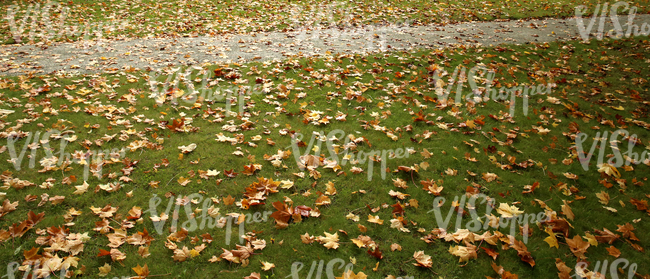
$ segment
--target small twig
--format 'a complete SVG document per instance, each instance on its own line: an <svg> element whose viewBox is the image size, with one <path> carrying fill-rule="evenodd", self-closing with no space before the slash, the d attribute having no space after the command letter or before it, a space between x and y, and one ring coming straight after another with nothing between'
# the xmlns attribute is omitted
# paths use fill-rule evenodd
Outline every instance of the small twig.
<svg viewBox="0 0 650 279"><path fill-rule="evenodd" d="M361 209L365 208L365 207L374 203L374 201L371 203L366 205L366 206L355 209L350 211L350 212L354 212Z"/></svg>
<svg viewBox="0 0 650 279"><path fill-rule="evenodd" d="M110 220L121 226L123 225L112 218L107 218Z"/></svg>
<svg viewBox="0 0 650 279"><path fill-rule="evenodd" d="M481 240L480 244L478 245L476 250L474 251L478 251L484 240L485 239Z"/></svg>
<svg viewBox="0 0 650 279"><path fill-rule="evenodd" d="M418 187L416 183L414 181L413 175L413 171L411 171L411 176L413 184L414 182L415 187Z"/></svg>
<svg viewBox="0 0 650 279"><path fill-rule="evenodd" d="M180 172L178 173L171 178L165 186L169 186L168 185L178 174L180 174Z"/></svg>
<svg viewBox="0 0 650 279"><path fill-rule="evenodd" d="M407 261L403 262L403 264L410 262L416 259L414 258L412 258Z"/></svg>
<svg viewBox="0 0 650 279"><path fill-rule="evenodd" d="M152 277L163 276L171 275L171 273L166 273L168 274L164 274L152 275L148 275L148 277Z"/></svg>

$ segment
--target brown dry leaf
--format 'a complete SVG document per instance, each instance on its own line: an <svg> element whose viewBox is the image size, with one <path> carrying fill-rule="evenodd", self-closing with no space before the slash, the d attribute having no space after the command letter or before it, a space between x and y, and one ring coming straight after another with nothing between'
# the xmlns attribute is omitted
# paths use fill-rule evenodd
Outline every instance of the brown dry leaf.
<svg viewBox="0 0 650 279"><path fill-rule="evenodd" d="M123 253L117 249L111 249L110 252L111 259L114 261L122 261L126 258L126 254L124 253Z"/></svg>
<svg viewBox="0 0 650 279"><path fill-rule="evenodd" d="M615 213L619 212L618 211L617 209L610 207L604 206L602 207L609 211Z"/></svg>
<svg viewBox="0 0 650 279"><path fill-rule="evenodd" d="M608 251L609 255L613 256L613 257L617 258L621 255L620 250L613 246L609 246L611 247L605 249Z"/></svg>
<svg viewBox="0 0 650 279"><path fill-rule="evenodd" d="M556 259L556 266L559 272L558 275L559 279L569 279L572 277L571 274L572 269L567 266L561 259L557 258Z"/></svg>
<svg viewBox="0 0 650 279"><path fill-rule="evenodd" d="M302 243L306 244L310 244L314 242L315 241L314 236L311 236L307 233L303 234L305 235L301 235L301 239Z"/></svg>
<svg viewBox="0 0 650 279"><path fill-rule="evenodd" d="M485 181L490 182L494 181L494 180L498 179L498 176L496 174L492 173L482 173L482 177Z"/></svg>
<svg viewBox="0 0 650 279"><path fill-rule="evenodd" d="M620 235L616 234L605 228L603 228L603 231L597 230L598 229L594 230L597 234L599 234L594 237L601 243L606 243L611 245L611 244L619 238L620 238Z"/></svg>
<svg viewBox="0 0 650 279"><path fill-rule="evenodd" d="M416 261L417 262L413 264L416 266L418 266L428 268L432 267L433 261L432 263L431 256L424 254L424 251L416 251L413 256L413 257Z"/></svg>
<svg viewBox="0 0 650 279"><path fill-rule="evenodd" d="M89 185L84 180L84 183L82 185L74 186L76 189L73 193L73 194L78 195L80 195L86 192L87 192Z"/></svg>
<svg viewBox="0 0 650 279"><path fill-rule="evenodd" d="M140 218L142 214L142 211L140 207L134 206L128 211L129 217L128 215L127 219L132 220L136 220Z"/></svg>
<svg viewBox="0 0 650 279"><path fill-rule="evenodd" d="M425 159L429 159L432 155L425 147L421 153L420 153Z"/></svg>
<svg viewBox="0 0 650 279"><path fill-rule="evenodd" d="M639 200L634 198L630 198L630 202L634 205L635 205L637 210L642 211L648 211L648 201L646 200Z"/></svg>
<svg viewBox="0 0 650 279"><path fill-rule="evenodd" d="M500 254L493 249L487 248L485 247L481 247L487 254L495 260L499 255Z"/></svg>
<svg viewBox="0 0 650 279"><path fill-rule="evenodd" d="M563 200L563 205L561 206L562 210L562 212L569 220L573 221L575 217L575 216L571 209L566 200Z"/></svg>
<svg viewBox="0 0 650 279"><path fill-rule="evenodd" d="M534 185L524 185L524 187L525 191L521 192L524 194L528 194L533 193L535 189L539 186L539 181L538 183L537 181L532 184Z"/></svg>
<svg viewBox="0 0 650 279"><path fill-rule="evenodd" d="M557 219L545 222L544 223L553 225L552 226L552 231L555 232L562 232L565 238L568 238L569 233L569 229L572 228L571 224L563 218L558 218L560 219Z"/></svg>
<svg viewBox="0 0 650 279"><path fill-rule="evenodd" d="M331 204L331 200L328 196L324 195L320 195L315 202L316 205L320 206L327 205Z"/></svg>
<svg viewBox="0 0 650 279"><path fill-rule="evenodd" d="M501 266L497 266L496 263L492 262L491 265L494 271L501 276L501 279L518 279L518 275L510 273L509 271L505 271L505 269ZM486 276L487 278L491 278L492 277Z"/></svg>
<svg viewBox="0 0 650 279"><path fill-rule="evenodd" d="M365 233L367 232L367 228L364 226L360 224L357 225L359 230L361 231L359 232Z"/></svg>
<svg viewBox="0 0 650 279"><path fill-rule="evenodd" d="M355 174L359 174L363 172L363 169L358 167L352 167L350 170L351 172Z"/></svg>
<svg viewBox="0 0 650 279"><path fill-rule="evenodd" d="M117 248L123 244L126 240L126 233L125 231L120 229L116 229L114 233L108 234L106 235L110 243L106 246L113 248Z"/></svg>
<svg viewBox="0 0 650 279"><path fill-rule="evenodd" d="M511 246L518 252L518 255L522 261L527 263L533 267L535 266L535 261L532 257L530 253L525 245L522 241L514 240L515 245Z"/></svg>
<svg viewBox="0 0 650 279"><path fill-rule="evenodd" d="M566 240L569 247L572 252L578 259L582 259L587 258L583 255L587 252L587 250L590 246L589 242L587 242L583 241L581 237L579 235L575 235L573 239L571 239L567 238Z"/></svg>
<svg viewBox="0 0 650 279"><path fill-rule="evenodd" d="M564 176L569 179L576 180L578 179L578 176L574 174L567 172L562 174L564 175Z"/></svg>
<svg viewBox="0 0 650 279"><path fill-rule="evenodd" d="M276 211L270 216L275 220L276 224L276 228L280 229L288 227L290 221L294 212L294 208L280 201L277 201L272 204L277 211Z"/></svg>
<svg viewBox="0 0 650 279"><path fill-rule="evenodd" d="M617 231L623 233L623 237L629 238L630 240L639 241L639 240L633 232L636 229L629 223L624 224L626 225L617 225L618 228Z"/></svg>
<svg viewBox="0 0 650 279"><path fill-rule="evenodd" d="M395 186L399 188L403 188L404 189L408 188L407 182L399 178L392 180L394 185Z"/></svg>
<svg viewBox="0 0 650 279"><path fill-rule="evenodd" d="M142 246L138 247L138 253L141 257L146 258L150 256L151 254L149 252L149 247L147 246Z"/></svg>
<svg viewBox="0 0 650 279"><path fill-rule="evenodd" d="M401 200L403 200L410 195L402 193L398 191L396 191L390 190L388 194L392 197L395 197Z"/></svg>
<svg viewBox="0 0 650 279"><path fill-rule="evenodd" d="M432 179L428 180L429 181L423 180L419 182L423 185L423 190L427 191L431 194L436 195L434 196L439 196L444 188L444 187L438 185L437 182Z"/></svg>
<svg viewBox="0 0 650 279"><path fill-rule="evenodd" d="M7 199L6 198L3 202L2 208L1 206L0 209L0 218L13 211L15 211L20 202L17 201L12 203Z"/></svg>
<svg viewBox="0 0 650 279"><path fill-rule="evenodd" d="M596 195L598 198L600 203L604 205L607 205L609 202L610 198L609 194L603 191L599 192L601 193L596 193Z"/></svg>
<svg viewBox="0 0 650 279"><path fill-rule="evenodd" d="M228 197L223 198L224 205L231 205L235 202L235 198L234 198L230 195L226 196Z"/></svg>
<svg viewBox="0 0 650 279"><path fill-rule="evenodd" d="M445 175L446 174L450 176L456 176L458 174L458 170L453 169L449 168L448 167L445 171Z"/></svg>

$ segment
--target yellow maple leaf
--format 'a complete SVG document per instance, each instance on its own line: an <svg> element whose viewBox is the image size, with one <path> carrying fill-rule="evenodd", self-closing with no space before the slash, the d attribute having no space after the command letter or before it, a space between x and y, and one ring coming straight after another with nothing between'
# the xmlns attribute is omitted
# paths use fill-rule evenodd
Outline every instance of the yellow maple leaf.
<svg viewBox="0 0 650 279"><path fill-rule="evenodd" d="M449 252L453 255L460 257L459 262L467 261L471 258L472 258L476 259L477 257L475 246L468 247L462 246L458 246L450 247Z"/></svg>
<svg viewBox="0 0 650 279"><path fill-rule="evenodd" d="M351 270L348 270L343 273L342 277L335 277L335 279L366 279L367 277L367 275L362 272L360 272L356 274Z"/></svg>
<svg viewBox="0 0 650 279"><path fill-rule="evenodd" d="M322 236L318 236L318 241L323 244L323 246L329 249L337 249L339 246L338 240L339 241L338 233L332 234L330 234L326 232L323 233L325 233L325 237Z"/></svg>
<svg viewBox="0 0 650 279"><path fill-rule="evenodd" d="M592 234L588 233L587 232L585 236L582 237L585 239L589 242L589 244L594 246L598 246L598 242L596 238Z"/></svg>
<svg viewBox="0 0 650 279"><path fill-rule="evenodd" d="M373 216L369 214L368 217L368 222L372 223L376 223L377 224L382 225L384 221L380 219L378 215L377 216Z"/></svg>
<svg viewBox="0 0 650 279"><path fill-rule="evenodd" d="M264 262L260 261L262 265L261 269L265 271L267 271L275 267L276 266L272 263L268 262Z"/></svg>
<svg viewBox="0 0 650 279"><path fill-rule="evenodd" d="M543 240L548 243L550 247L560 248L559 247L558 241L551 227L547 227L545 230L546 233L550 235Z"/></svg>
<svg viewBox="0 0 650 279"><path fill-rule="evenodd" d="M142 268L139 264L135 267L131 269L140 277L145 278L149 275L149 270L147 264L145 264Z"/></svg>
<svg viewBox="0 0 650 279"><path fill-rule="evenodd" d="M516 206L509 206L508 204L504 203L500 203L500 205L497 211L500 214L505 218L511 218L519 215L523 213L524 213L524 211L520 211Z"/></svg>
<svg viewBox="0 0 650 279"><path fill-rule="evenodd" d="M598 170L599 173L604 173L610 176L615 176L616 178L620 178L620 173L617 169L617 168L609 164L605 163L598 165L599 169Z"/></svg>
<svg viewBox="0 0 650 279"><path fill-rule="evenodd" d="M335 195L337 192L336 188L335 188L333 183L330 181L329 180L326 184L327 188L325 194L328 195Z"/></svg>
<svg viewBox="0 0 650 279"><path fill-rule="evenodd" d="M99 275L100 277L104 277L108 275L108 274L111 270L111 266L107 263L105 263L105 265L101 267L98 268L100 272Z"/></svg>

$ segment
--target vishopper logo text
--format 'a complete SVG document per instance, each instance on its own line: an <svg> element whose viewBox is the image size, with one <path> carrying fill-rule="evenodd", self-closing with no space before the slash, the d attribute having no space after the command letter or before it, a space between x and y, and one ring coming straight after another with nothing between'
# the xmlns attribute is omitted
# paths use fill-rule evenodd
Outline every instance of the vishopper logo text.
<svg viewBox="0 0 650 279"><path fill-rule="evenodd" d="M118 148L99 150L76 150L71 154L65 151L66 148L69 143L76 141L77 136L67 131L63 132L53 129L41 134L40 131L23 134L13 133L7 135L7 148L11 159L9 161L18 172L22 169L24 160L28 149L30 149L32 154L28 154L29 162L28 167L33 170L37 157L37 151L42 145L45 155L39 161L42 169L37 172L45 172L60 169L64 169L74 163L84 166L84 170L83 177L84 181L88 181L90 172L96 177L102 179L102 169L104 165L119 162L125 157L125 149L116 149ZM50 146L50 139L59 139L59 152L53 153L55 149ZM16 148L16 142L24 137L27 137L19 154Z"/></svg>
<svg viewBox="0 0 650 279"><path fill-rule="evenodd" d="M451 204L452 206L444 219L440 208L446 203L446 198L442 197L437 197L433 203L433 209L427 212L429 214L433 212L436 224L439 228L447 230L452 217L455 211L457 216L453 232L463 229L463 215L468 212L471 220L465 224L465 228L471 232L478 232L482 230L486 230L491 227L496 229L501 228L510 228L509 235L514 238L521 224L526 231L530 223L540 223L550 220L545 212L540 212L537 214L524 214L515 207L504 203L501 203L497 211L501 216L497 217L490 213L495 209L495 200L482 193L471 196L467 202L467 196L463 195L460 199L457 195ZM485 204L485 213L481 217L477 213L477 200L482 199L482 204ZM523 233L523 243L527 243L528 237L528 233ZM454 205L459 205L455 209ZM485 220L481 219L485 216Z"/></svg>
<svg viewBox="0 0 650 279"><path fill-rule="evenodd" d="M176 105L184 104L195 107L200 107L205 103L225 103L225 116L249 116L247 110L254 107L254 103L250 101L253 94L271 93L273 83L269 80L261 78L256 79L256 86L242 85L249 80L240 79L243 75L233 68L219 68L211 71L199 66L192 66L184 69L180 68L174 68L163 71L151 71L147 79L151 92L149 98L154 99L158 105L169 103ZM233 106L237 106L236 112Z"/></svg>
<svg viewBox="0 0 650 279"><path fill-rule="evenodd" d="M382 52L389 50L390 46L388 45L387 36L389 30L399 33L399 29L410 25L410 20L404 23L380 26L376 24L362 24L353 14L348 11L353 7L346 3L342 2L337 2L324 5L315 5L311 6L299 5L292 10L292 15L296 20L292 23L295 27L287 33L301 44L309 46L311 42L322 41L326 47L333 44L343 42L349 42L355 39L354 45L350 47L350 51L357 53ZM306 20L299 21L300 16Z"/></svg>
<svg viewBox="0 0 650 279"><path fill-rule="evenodd" d="M344 166L349 162L353 165L359 164L361 165L368 161L367 172L368 181L372 180L375 162L380 163L381 178L386 179L386 164L389 159L408 158L413 148L403 148L380 150L374 150L367 152L360 150L355 154L351 152L356 150L358 146L367 141L364 137L356 137L351 134L346 135L345 131L337 129L330 131L327 135L322 131L319 133L313 132L308 146L302 141L304 136L299 133L292 134L291 139L291 145L294 157L300 169L312 171L320 166L337 170ZM311 150L318 154L324 141L330 156L322 161L318 155L310 155ZM341 137L346 137L343 145L334 144L334 141L339 141ZM301 157L300 146L306 146L307 148ZM317 140L317 146L314 145ZM342 158L338 157L343 154Z"/></svg>
<svg viewBox="0 0 650 279"><path fill-rule="evenodd" d="M431 74L430 81L439 102L438 107L443 108L453 104L460 105L464 102L471 103L475 103L486 102L491 100L496 102L503 101L508 102L510 115L514 116L516 108L517 97L522 98L523 115L528 116L529 98L536 95L549 95L552 88L557 86L553 83L533 85L521 85L510 87L501 87L497 90L494 86L495 72L481 65L477 65L466 71L466 68L462 66L456 67L451 75L443 68L436 65L432 65L427 68ZM463 99L463 89L465 81L469 83L470 90ZM454 85L456 85L455 95L454 99L450 98Z"/></svg>
<svg viewBox="0 0 650 279"><path fill-rule="evenodd" d="M114 22L86 22L82 25L77 24L73 25L65 22L70 9L59 2L48 2L42 5L40 3L30 4L23 10L19 5L12 5L8 8L6 17L13 37L16 43L24 43L25 36L31 43L36 38L45 41L64 37L82 37L84 40L84 47L88 46L87 40L93 37L97 38L96 47L100 47L100 41L104 33L109 33L123 30L126 22L122 21L118 23ZM23 19L16 20L21 14ZM27 27L29 31L26 34L25 30Z"/></svg>
<svg viewBox="0 0 650 279"><path fill-rule="evenodd" d="M68 266L64 268L60 268L56 273L51 270L51 266L48 266L49 262L40 263L42 262L39 259L34 262L29 264L22 265L17 262L12 262L7 265L7 273L0 278L14 279L18 277L15 277L17 271L23 272L22 279L31 278L49 278L54 275L58 278L66 278L69 270L67 269L71 266L67 263Z"/></svg>
<svg viewBox="0 0 650 279"><path fill-rule="evenodd" d="M171 195L168 199L167 205L163 212L158 213L158 206L164 201L159 196L155 195L149 200L149 207L150 219L153 221L155 230L161 236L164 232L165 224L170 221L170 225L169 230L173 232L177 231L180 222L180 227L190 232L198 230L218 228L225 228L225 244L230 245L233 223L239 226L238 231L238 237L240 244L244 244L245 228L245 224L266 222L268 218L273 212L269 211L242 214L240 213L229 213L224 216L220 213L220 209L215 206L216 199L207 197L199 193L193 193L188 196L180 197ZM192 204L201 204L201 208L192 209ZM181 219L181 208L182 206L186 218Z"/></svg>
<svg viewBox="0 0 650 279"><path fill-rule="evenodd" d="M593 270L594 271L589 271L588 268L589 264L583 261L578 262L575 267L575 274L570 277L574 277L578 279L603 279L608 278L615 279L619 279L619 269L623 271L627 268L627 278L631 279L635 277L637 268L638 267L637 263L630 264L630 261L624 258L620 258L613 261L608 265L608 259L603 262L597 261ZM610 277L606 276L609 267ZM619 267L620 264L623 264L623 267Z"/></svg>
<svg viewBox="0 0 650 279"><path fill-rule="evenodd" d="M58 262L53 258L43 263L39 260L37 260L28 264L21 264L17 262L10 262L7 266L7 270L6 274L0 277L0 278L13 279L20 278L24 279L31 278L41 278L45 279L54 278L70 278L74 276L74 270L69 269L74 261L68 261ZM112 277L112 279L128 279L133 278L130 276L124 276L120 277ZM23 277L16 277L16 272L23 272ZM52 268L58 266L58 271L53 271Z"/></svg>
<svg viewBox="0 0 650 279"><path fill-rule="evenodd" d="M600 144L597 161L597 165L601 170L615 176L620 177L620 173L611 167L617 168L625 165L645 163L650 166L650 151L644 150L641 154L634 152L634 146L643 144L636 134L631 135L629 131L623 129L619 129L611 133L608 140L609 131L597 132L593 142L588 152L585 153L584 144L589 137L587 133L578 133L575 138L575 149L580 163L586 172L589 168L589 164L594 154L596 147ZM622 153L618 145L619 142L618 137L622 135L621 139L628 141L627 151ZM605 162L605 154L608 141L613 154L610 159ZM650 146L645 147L650 150Z"/></svg>
<svg viewBox="0 0 650 279"><path fill-rule="evenodd" d="M334 270L337 265L339 266L338 269L344 269L343 274L343 278L349 278L350 273L354 266L352 263L345 264L346 262L345 260L338 258L328 261L326 268L325 268L327 279L333 279L339 277L335 275ZM325 264L325 260L319 260L321 262L313 261L308 274L306 278L311 279L316 270L316 279L320 279L322 275ZM287 278L296 279L300 279L300 272L305 265L301 262L294 262L291 267L291 274L284 277Z"/></svg>
<svg viewBox="0 0 650 279"><path fill-rule="evenodd" d="M583 5L575 7L576 21L582 39L586 41L590 38L593 29L597 19L599 19L599 23L597 31L595 34L596 39L601 40L606 36L612 38L628 38L631 36L646 36L650 35L650 25L646 21L640 27L633 22L636 16L637 7L633 6L632 7L626 2L617 2L611 6L612 7L608 11L609 3L597 4L594 11L591 19L588 24L585 24L583 16L587 11L587 7ZM620 7L623 7L622 11L628 10L627 30L625 32L620 23L617 14ZM614 26L614 29L609 31L605 34L604 28L608 13L609 12L611 21ZM611 32L613 30L615 34Z"/></svg>

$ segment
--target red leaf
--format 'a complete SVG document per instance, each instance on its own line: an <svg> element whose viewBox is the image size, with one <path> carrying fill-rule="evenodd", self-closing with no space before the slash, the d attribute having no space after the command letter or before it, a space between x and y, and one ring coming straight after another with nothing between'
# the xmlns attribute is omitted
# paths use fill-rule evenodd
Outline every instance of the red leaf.
<svg viewBox="0 0 650 279"><path fill-rule="evenodd" d="M100 248L99 250L100 250L99 254L96 256L98 257L110 255L110 252L106 250L104 250Z"/></svg>

